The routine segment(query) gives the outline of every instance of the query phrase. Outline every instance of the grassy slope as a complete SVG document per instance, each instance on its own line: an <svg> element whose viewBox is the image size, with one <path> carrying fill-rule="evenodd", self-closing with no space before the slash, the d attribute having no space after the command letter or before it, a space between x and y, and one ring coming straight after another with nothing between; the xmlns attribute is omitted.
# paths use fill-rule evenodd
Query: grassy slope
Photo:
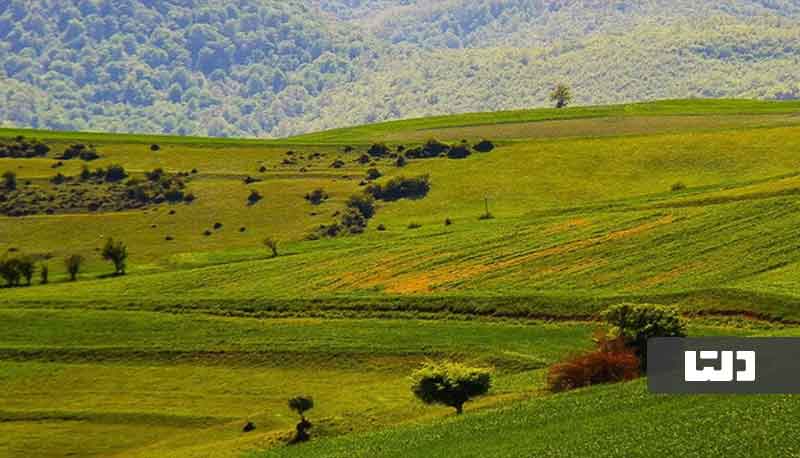
<svg viewBox="0 0 800 458"><path fill-rule="evenodd" d="M317 432L324 437L419 422L372 436L321 442L296 451L318 456L361 456L375 451L407 457L426 450L449 456L450 450L425 438L437 434L461 445L451 455L554 453L554 443L580 456L590 449L644 456L643 441L626 439L616 450L604 438L621 429L626 437L667 437L666 448L689 453L678 438L712 426L745 431L740 443L771 456L796 452L779 441L763 446L766 432L785 437L789 416L797 413L793 398L752 398L746 401L721 400L723 406L647 397L639 383L529 401L518 408L434 424L448 411L421 407L410 398L405 377L424 357L448 355L498 366L499 378L495 393L474 409L533 395L541 388L541 367L589 344L590 326L463 322L351 320L346 317L464 313L576 317L591 314L607 303L628 300L675 303L687 310L743 310L800 320L796 217L800 187L800 104L739 101L674 101L640 105L468 115L397 122L322 133L275 142L35 132L58 150L72 141L95 142L104 156L96 165L119 162L136 175L158 166L175 171L197 168L200 172L190 186L199 201L189 206L109 214L0 218L0 254L13 247L25 253L52 254L53 284L0 291L0 320L9 331L0 336L0 385L10 387L0 401L1 456L63 456L73 451L96 456L234 456L242 450L267 447L292 427L283 402L289 396L303 391L318 397ZM300 241L310 227L329 221L357 185L366 168L352 162L365 147L347 155L340 147L382 140L409 145L433 136L452 141L487 137L499 143L495 151L462 160L414 161L404 169L378 164L387 176L430 173L434 187L427 199L383 204L364 236L312 242ZM123 238L131 248L130 276L98 279L109 270L94 252L108 234ZM35 186L47 186L52 159L0 160L0 170L12 169ZM59 257L79 251L91 260L79 283L65 283ZM796 334L796 330L735 328L693 328L693 334ZM292 167L280 165L289 147L301 153L322 151L326 158ZM281 256L271 260L259 243L267 234L281 238ZM302 195L323 186L333 199L313 209ZM685 425L666 429L647 425L646 419L668 415ZM259 320L221 315L256 315L263 312L304 318ZM254 187L267 197L258 206L246 207L243 200ZM506 440L476 442L475 428L490 430ZM712 408L696 423L678 409ZM246 417L261 425L254 435L238 433ZM487 194L496 219L478 222ZM726 428L729 410L742 412L745 418ZM348 161L345 169L333 170L327 165L338 156ZM219 220L225 226L208 238L201 233ZM718 441L710 456L734 450ZM241 181L249 174L265 180L247 187ZM689 186L682 192L668 191L677 180ZM313 319L308 316L323 312L343 319ZM62 170L76 174L80 164L68 163ZM163 147L157 154L148 150L154 141ZM415 231L405 228L412 221L424 225ZM161 314L153 311L214 313ZM744 430L754 421L763 427ZM381 222L388 231L373 230Z"/></svg>

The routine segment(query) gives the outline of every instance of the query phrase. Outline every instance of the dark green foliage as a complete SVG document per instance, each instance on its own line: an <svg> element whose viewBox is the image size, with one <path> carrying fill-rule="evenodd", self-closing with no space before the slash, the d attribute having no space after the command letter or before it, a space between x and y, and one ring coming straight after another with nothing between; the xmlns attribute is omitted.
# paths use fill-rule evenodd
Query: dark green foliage
<svg viewBox="0 0 800 458"><path fill-rule="evenodd" d="M402 176L393 178L383 185L377 184L369 186L365 191L377 200L392 201L403 199L420 199L425 197L430 190L430 180L427 174L422 176L407 178Z"/></svg>
<svg viewBox="0 0 800 458"><path fill-rule="evenodd" d="M407 228L410 229L417 229L422 227L422 225L418 223L414 222L412 222L408 224Z"/></svg>
<svg viewBox="0 0 800 458"><path fill-rule="evenodd" d="M50 149L47 145L37 140L28 140L22 136L17 136L11 143L5 144L0 144L0 158L29 158L42 157L46 156Z"/></svg>
<svg viewBox="0 0 800 458"><path fill-rule="evenodd" d="M8 258L0 259L0 275L5 281L8 287L20 286L23 278L28 286L31 284L31 279L35 270L35 265L32 259L27 257L14 257Z"/></svg>
<svg viewBox="0 0 800 458"><path fill-rule="evenodd" d="M67 179L67 177L61 173L59 172L53 177L52 177L50 181L55 185L60 185L64 183Z"/></svg>
<svg viewBox="0 0 800 458"><path fill-rule="evenodd" d="M263 197L259 191L255 190L251 190L251 191L247 199L248 203L248 205L254 205L258 202L263 199Z"/></svg>
<svg viewBox="0 0 800 458"><path fill-rule="evenodd" d="M469 146L462 144L456 145L450 148L447 152L447 157L451 159L462 159L467 157L472 154Z"/></svg>
<svg viewBox="0 0 800 458"><path fill-rule="evenodd" d="M472 147L475 151L483 153L490 152L495 148L495 146L491 141L487 140L484 139L479 142Z"/></svg>
<svg viewBox="0 0 800 458"><path fill-rule="evenodd" d="M449 217L445 219L444 224L445 226L449 226L453 224L453 222Z"/></svg>
<svg viewBox="0 0 800 458"><path fill-rule="evenodd" d="M378 225L376 229L377 230L383 232L381 231L386 231L387 229L385 225L381 223L381 224Z"/></svg>
<svg viewBox="0 0 800 458"><path fill-rule="evenodd" d="M628 346L633 349L642 362L642 368L646 370L646 349L647 339L658 337L683 337L687 335L687 324L675 308L656 304L619 304L609 308L602 313L602 318L610 325L609 334L611 338L622 338Z"/></svg>
<svg viewBox="0 0 800 458"><path fill-rule="evenodd" d="M395 164L398 167L403 167L408 164L406 163L408 162L405 156L401 155L396 159Z"/></svg>
<svg viewBox="0 0 800 458"><path fill-rule="evenodd" d="M319 205L325 201L330 197L324 190L320 188L321 189L316 189L310 193L306 194L305 199L313 205Z"/></svg>
<svg viewBox="0 0 800 458"><path fill-rule="evenodd" d="M160 150L161 149L159 145L157 144L153 144L150 146L150 150L154 152L156 152Z"/></svg>
<svg viewBox="0 0 800 458"><path fill-rule="evenodd" d="M165 174L164 170L162 168L158 168L146 173L146 176L149 181L153 181L155 182L160 181Z"/></svg>
<svg viewBox="0 0 800 458"><path fill-rule="evenodd" d="M450 150L450 146L435 139L432 139L427 141L424 145L415 148L409 149L405 152L406 158L417 159L436 158L446 154Z"/></svg>
<svg viewBox="0 0 800 458"><path fill-rule="evenodd" d="M17 189L17 177L15 172L11 171L6 171L3 175L3 187L8 191L13 191Z"/></svg>
<svg viewBox="0 0 800 458"><path fill-rule="evenodd" d="M25 279L26 285L30 286L32 283L32 279L35 272L35 261L31 258L24 257L17 260L17 269L19 270L21 277Z"/></svg>
<svg viewBox="0 0 800 458"><path fill-rule="evenodd" d="M366 175L366 179L369 180L375 180L381 177L382 175L380 171L375 168L371 168L367 170Z"/></svg>
<svg viewBox="0 0 800 458"><path fill-rule="evenodd" d="M373 217L375 213L375 208L374 199L368 195L353 195L348 200L346 204L347 208L355 210L365 219L369 219Z"/></svg>
<svg viewBox="0 0 800 458"><path fill-rule="evenodd" d="M111 166L106 170L105 177L105 181L110 182L116 182L120 181L124 179L128 176L123 166L116 164Z"/></svg>
<svg viewBox="0 0 800 458"><path fill-rule="evenodd" d="M65 160L79 159L85 161L90 161L98 159L100 156L98 152L91 146L87 146L83 144L74 144L65 149L65 151L56 159Z"/></svg>
<svg viewBox="0 0 800 458"><path fill-rule="evenodd" d="M69 275L70 281L76 281L84 261L84 258L80 255L74 254L76 255L71 255L65 258L65 266L67 271Z"/></svg>
<svg viewBox="0 0 800 458"><path fill-rule="evenodd" d="M463 364L450 362L435 363L429 362L412 374L412 391L416 397L426 404L440 404L455 408L458 415L462 413L464 404L475 397L488 393L492 382L492 375L490 370L482 368L470 367Z"/></svg>
<svg viewBox="0 0 800 458"><path fill-rule="evenodd" d="M369 156L376 157L380 158L388 155L391 153L391 149L382 143L377 143L379 144L374 144L368 149L367 153Z"/></svg>
<svg viewBox="0 0 800 458"><path fill-rule="evenodd" d="M127 246L121 241L116 241L112 238L108 238L101 252L101 257L105 260L113 263L115 270L115 275L125 275L126 263L128 256Z"/></svg>

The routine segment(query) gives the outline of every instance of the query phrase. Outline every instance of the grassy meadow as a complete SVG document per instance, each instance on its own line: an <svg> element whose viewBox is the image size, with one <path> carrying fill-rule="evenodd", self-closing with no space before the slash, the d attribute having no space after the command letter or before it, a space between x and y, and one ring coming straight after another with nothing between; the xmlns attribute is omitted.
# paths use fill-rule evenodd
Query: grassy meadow
<svg viewBox="0 0 800 458"><path fill-rule="evenodd" d="M62 213L0 218L0 256L32 255L50 267L50 284L0 290L0 457L477 456L648 456L661 451L686 456L792 456L800 454L792 423L800 406L795 397L661 397L648 395L642 381L553 395L543 392L546 367L591 345L597 311L621 301L673 304L691 319L691 335L800 336L800 228L800 102L692 101L462 115L354 127L278 140L243 140L0 129L0 143L19 135L43 140L52 150L46 159L0 159L0 172L14 171L22 189L53 190L53 174L78 175L84 162L70 159L56 170L54 155L73 143L93 144L101 156L90 168L121 164L134 179L156 168L192 174L186 188L198 197L194 202L115 212ZM414 368L431 359L452 359L495 368L495 385L489 395L467 405L467 414L456 419L448 409L421 405L410 392L408 376ZM380 202L364 234L307 240L316 226L332 223L351 195L362 192L364 176L372 166L382 173L379 184L400 176L430 175L431 190L423 199ZM399 168L389 158L361 164L357 159L375 142L414 147L433 137L450 143L490 139L496 149L461 159L413 159ZM315 397L313 441L306 446L284 447L296 421L285 400L300 393ZM108 236L125 241L129 249L128 275L118 277L98 253ZM69 282L62 259L70 254L84 255L86 263L76 282ZM311 205L303 196L320 187L330 196L322 205ZM279 256L273 258L262 242L267 236L279 240ZM254 189L264 197L251 206L246 199ZM256 431L241 433L245 421L256 423ZM492 219L479 219L488 204Z"/></svg>

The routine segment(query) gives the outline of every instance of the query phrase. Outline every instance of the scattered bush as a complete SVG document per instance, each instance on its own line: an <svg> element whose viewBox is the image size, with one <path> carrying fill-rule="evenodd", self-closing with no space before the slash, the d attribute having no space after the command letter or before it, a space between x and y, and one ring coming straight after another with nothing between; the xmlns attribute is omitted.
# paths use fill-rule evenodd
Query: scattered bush
<svg viewBox="0 0 800 458"><path fill-rule="evenodd" d="M373 157L383 157L391 153L391 151L384 143L378 143L373 145L368 149L367 154Z"/></svg>
<svg viewBox="0 0 800 458"><path fill-rule="evenodd" d="M449 226L453 224L453 222L450 218L446 218L444 222L445 227L446 226Z"/></svg>
<svg viewBox="0 0 800 458"><path fill-rule="evenodd" d="M450 148L447 152L447 157L451 159L462 159L467 157L471 155L470 149L467 145L461 144L462 145L457 145Z"/></svg>
<svg viewBox="0 0 800 458"><path fill-rule="evenodd" d="M149 181L156 182L160 181L165 175L163 168L157 168L145 173L146 177Z"/></svg>
<svg viewBox="0 0 800 458"><path fill-rule="evenodd" d="M154 144L150 145L150 150L154 152L159 151L161 149L159 145L157 144Z"/></svg>
<svg viewBox="0 0 800 458"><path fill-rule="evenodd" d="M66 182L67 178L66 176L59 172L55 176L50 179L50 182L55 185L60 185Z"/></svg>
<svg viewBox="0 0 800 458"><path fill-rule="evenodd" d="M50 151L50 147L39 141L34 139L29 141L23 136L17 136L12 143L0 145L0 158L26 158L43 157Z"/></svg>
<svg viewBox="0 0 800 458"><path fill-rule="evenodd" d="M412 391L416 397L426 404L440 404L455 408L457 414L461 414L465 403L478 396L486 394L491 387L492 377L490 369L471 367L458 363L447 362L439 363L429 362L412 374Z"/></svg>
<svg viewBox="0 0 800 458"><path fill-rule="evenodd" d="M395 162L395 166L399 167L403 167L406 166L408 161L407 161L406 157L401 155L400 157L399 155Z"/></svg>
<svg viewBox="0 0 800 458"><path fill-rule="evenodd" d="M371 161L372 160L368 154L363 154L355 161L362 165L370 163Z"/></svg>
<svg viewBox="0 0 800 458"><path fill-rule="evenodd" d="M405 198L412 199L420 199L425 197L430 189L430 182L428 174L423 176L408 178L402 176L393 178L386 183L382 185L377 184L369 186L365 191L377 200L392 201Z"/></svg>
<svg viewBox="0 0 800 458"><path fill-rule="evenodd" d="M435 139L430 139L425 144L420 147L408 149L405 154L408 158L418 159L435 158L446 154L450 150L450 146Z"/></svg>
<svg viewBox="0 0 800 458"><path fill-rule="evenodd" d="M13 191L17 189L17 176L15 172L11 171L6 171L3 175L3 184L5 189L9 191Z"/></svg>
<svg viewBox="0 0 800 458"><path fill-rule="evenodd" d="M408 224L407 228L410 229L417 229L422 227L422 225L418 223L414 222L412 222Z"/></svg>
<svg viewBox="0 0 800 458"><path fill-rule="evenodd" d="M102 250L101 257L105 260L113 263L115 270L115 275L125 275L126 263L128 255L127 246L121 241L115 242L113 238L108 238L105 245Z"/></svg>
<svg viewBox="0 0 800 458"><path fill-rule="evenodd" d="M687 187L683 182L675 182L671 187L671 191L674 192L682 191L688 188Z"/></svg>
<svg viewBox="0 0 800 458"><path fill-rule="evenodd" d="M556 364L550 367L547 378L548 388L554 392L559 392L593 385L626 381L640 377L640 362L633 350L626 347L623 339L613 339L598 341L598 349L575 357L565 362Z"/></svg>
<svg viewBox="0 0 800 458"><path fill-rule="evenodd" d="M267 167L262 165L259 169L260 174L261 173L265 173L267 171Z"/></svg>
<svg viewBox="0 0 800 458"><path fill-rule="evenodd" d="M116 182L121 181L128 176L123 166L119 165L112 165L105 171L105 181L110 182Z"/></svg>
<svg viewBox="0 0 800 458"><path fill-rule="evenodd" d="M642 369L646 369L646 349L647 339L658 337L686 337L687 322L682 319L675 308L652 304L619 304L611 307L602 313L602 317L610 325L609 338L621 338L628 347L632 349L641 362Z"/></svg>
<svg viewBox="0 0 800 458"><path fill-rule="evenodd" d="M76 281L76 280L85 259L80 255L75 254L65 258L65 266L69 275L71 281Z"/></svg>
<svg viewBox="0 0 800 458"><path fill-rule="evenodd" d="M364 219L369 219L373 217L375 213L374 199L368 195L353 195L348 200L346 204L347 208L357 210L362 215Z"/></svg>
<svg viewBox="0 0 800 458"><path fill-rule="evenodd" d="M345 164L342 160L338 159L337 159L329 166L332 168L337 168L335 169L342 168Z"/></svg>
<svg viewBox="0 0 800 458"><path fill-rule="evenodd" d="M223 224L219 222L216 222L213 227L214 227L215 230L220 230L223 226Z"/></svg>
<svg viewBox="0 0 800 458"><path fill-rule="evenodd" d="M255 190L251 190L250 194L247 199L248 203L248 205L254 205L258 202L263 199L263 197L259 192Z"/></svg>
<svg viewBox="0 0 800 458"><path fill-rule="evenodd" d="M77 158L87 162L98 159L100 156L96 150L91 146L88 147L83 144L76 144L68 147L57 159L62 160L71 160Z"/></svg>
<svg viewBox="0 0 800 458"><path fill-rule="evenodd" d="M212 235L212 231L207 229L203 232L203 235L207 237Z"/></svg>
<svg viewBox="0 0 800 458"><path fill-rule="evenodd" d="M305 195L305 199L313 205L319 205L328 199L329 196L323 189L319 188Z"/></svg>
<svg viewBox="0 0 800 458"><path fill-rule="evenodd" d="M371 168L367 170L366 175L366 180L375 180L381 177L382 175L380 171L375 168Z"/></svg>
<svg viewBox="0 0 800 458"><path fill-rule="evenodd" d="M490 152L495 148L495 146L491 141L483 139L472 147L475 151L483 153Z"/></svg>

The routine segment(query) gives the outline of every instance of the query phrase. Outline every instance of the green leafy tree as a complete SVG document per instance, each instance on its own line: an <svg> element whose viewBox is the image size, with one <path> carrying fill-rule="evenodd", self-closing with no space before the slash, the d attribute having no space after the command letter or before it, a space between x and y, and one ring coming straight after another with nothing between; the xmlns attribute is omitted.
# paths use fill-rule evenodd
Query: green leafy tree
<svg viewBox="0 0 800 458"><path fill-rule="evenodd" d="M101 253L102 258L113 263L115 270L115 275L125 275L126 263L128 256L127 246L121 241L116 241L112 238L108 238Z"/></svg>
<svg viewBox="0 0 800 458"><path fill-rule="evenodd" d="M556 108L560 108L559 109L567 107L572 101L572 92L570 87L560 82L550 94L550 100L556 103Z"/></svg>
<svg viewBox="0 0 800 458"><path fill-rule="evenodd" d="M19 260L15 258L8 259L0 259L0 276L5 280L8 287L18 286L22 275L19 265Z"/></svg>
<svg viewBox="0 0 800 458"><path fill-rule="evenodd" d="M298 443L308 441L310 437L309 432L312 426L311 422L305 417L305 413L314 408L313 398L306 396L298 396L288 400L288 407L300 416L300 421L296 426L296 434L291 443Z"/></svg>
<svg viewBox="0 0 800 458"><path fill-rule="evenodd" d="M69 256L65 258L65 266L70 278L70 281L76 281L78 275L80 271L83 264L84 260L83 256L76 254Z"/></svg>
<svg viewBox="0 0 800 458"><path fill-rule="evenodd" d="M634 350L642 365L642 369L646 369L646 354L647 342L648 338L665 337L683 337L687 335L687 324L674 307L652 304L621 304L610 307L601 314L610 327L609 338L623 338L627 346Z"/></svg>
<svg viewBox="0 0 800 458"><path fill-rule="evenodd" d="M30 286L32 283L32 279L35 272L35 263L32 259L28 258L22 258L17 261L17 268L22 278L24 278L27 286Z"/></svg>
<svg viewBox="0 0 800 458"><path fill-rule="evenodd" d="M412 374L412 391L416 397L426 404L440 404L455 408L457 414L461 414L465 403L478 396L486 394L491 387L492 379L492 374L489 369L473 367L458 363L450 362L433 363L429 362Z"/></svg>

